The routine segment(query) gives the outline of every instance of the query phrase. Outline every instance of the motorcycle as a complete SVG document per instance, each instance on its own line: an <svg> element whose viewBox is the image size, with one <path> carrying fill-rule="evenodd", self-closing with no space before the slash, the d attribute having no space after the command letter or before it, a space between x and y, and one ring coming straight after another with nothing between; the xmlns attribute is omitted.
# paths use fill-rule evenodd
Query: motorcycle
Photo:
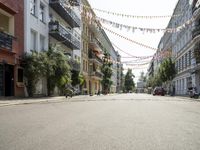
<svg viewBox="0 0 200 150"><path fill-rule="evenodd" d="M66 99L68 97L72 97L79 94L79 93L78 89L77 89L70 85L66 85L65 92Z"/></svg>
<svg viewBox="0 0 200 150"><path fill-rule="evenodd" d="M197 91L196 87L190 87L192 88L188 88L188 90L190 98L199 98L199 93Z"/></svg>

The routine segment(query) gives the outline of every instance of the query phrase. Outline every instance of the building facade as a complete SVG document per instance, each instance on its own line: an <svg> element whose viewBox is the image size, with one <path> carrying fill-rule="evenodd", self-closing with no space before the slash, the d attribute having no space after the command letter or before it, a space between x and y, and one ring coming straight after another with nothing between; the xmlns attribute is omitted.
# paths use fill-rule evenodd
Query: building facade
<svg viewBox="0 0 200 150"><path fill-rule="evenodd" d="M111 87L110 92L114 93L120 91L122 86L122 66L120 56L114 49L110 40L101 26L100 22L96 20L96 16L94 12L91 8L89 2L86 0L82 0L82 2L83 6L87 6L89 7L81 7L83 8L82 13L82 63L82 71L84 76L85 82L85 83L82 90L84 94L90 94L92 95L98 93L98 91L102 91L102 87L101 82L103 75L101 72L101 68L103 64L104 53L107 52L110 54L110 57L113 62L113 64L112 68L113 72L111 80L113 81L113 83Z"/></svg>
<svg viewBox="0 0 200 150"><path fill-rule="evenodd" d="M172 45L173 53L173 57L175 58L176 64L177 75L175 79L174 78L175 93L178 95L183 95L188 94L188 89L192 87L196 87L197 88L197 92L200 92L199 75L199 60L198 62L199 49L198 45L200 40L199 37L199 28L198 30L199 22L199 0L194 0L191 4L189 1L179 0L175 9L174 14L178 13L182 13L183 15L177 18L172 20L172 26L175 27L183 25L185 25L185 28L179 32L175 34L172 34L172 43L176 43Z"/></svg>
<svg viewBox="0 0 200 150"><path fill-rule="evenodd" d="M121 62L121 57L117 51L117 84L116 91L117 93L121 93L123 89L123 64Z"/></svg>
<svg viewBox="0 0 200 150"><path fill-rule="evenodd" d="M118 54L115 50L110 40L107 35L103 29L102 28L100 33L102 33L98 36L100 36L100 40L103 45L103 49L109 53L111 61L113 62L112 67L112 78L111 76L112 84L110 90L111 93L116 93L117 91L117 81L118 83L117 75L118 71L116 70L118 70L117 66L118 58Z"/></svg>
<svg viewBox="0 0 200 150"><path fill-rule="evenodd" d="M82 69L85 81L85 83L82 90L84 94L88 94L92 95L96 94L100 91L102 91L102 87L101 82L103 75L101 72L101 68L103 64L103 46L101 41L100 40L100 23L94 19L96 16L92 9L89 9L85 7L83 7L82 14L82 48L83 46L82 53ZM90 7L90 3L86 0L82 0L82 4Z"/></svg>
<svg viewBox="0 0 200 150"><path fill-rule="evenodd" d="M173 84L172 85L176 95L188 95L188 89L192 87L196 87L198 92L200 92L200 70L199 72L200 64L200 49L199 51L200 43L200 34L199 30L200 20L200 0L187 1L189 0L179 0L174 10L173 15L177 15L179 16L172 17L169 22L167 28L174 29L172 30L176 32L168 33L166 32L162 38L158 47L160 49L166 50L170 50L172 60L175 61L176 72L177 72L176 76L173 80ZM159 68L160 61L157 60L152 62L149 69L149 74L152 74L152 68L154 68L154 74L156 68Z"/></svg>
<svg viewBox="0 0 200 150"><path fill-rule="evenodd" d="M73 76L73 72L79 72L80 70L81 55L80 50L81 52L81 38L80 31L81 27L80 8L80 4L78 1L74 0L50 0L49 3L49 32L49 44L51 47L55 47L58 51L63 51L66 56L67 58L68 56L70 66L71 66L72 74ZM55 90L55 94L59 94L59 90Z"/></svg>
<svg viewBox="0 0 200 150"><path fill-rule="evenodd" d="M24 4L23 0L14 0L16 1L10 0L0 0L0 96L24 96L23 70L24 69L20 66L21 56L23 55L24 49L24 23L23 25L24 20L23 16L24 12Z"/></svg>
<svg viewBox="0 0 200 150"><path fill-rule="evenodd" d="M36 51L41 52L39 51L44 51L48 50L49 46L49 32L48 28L49 16L49 1L47 0L24 0L24 38L25 36L24 43L24 47L25 53L31 53L31 51ZM47 82L45 78L41 78L38 82L36 86L36 90L35 95L47 95ZM26 91L25 89L25 93L27 93Z"/></svg>

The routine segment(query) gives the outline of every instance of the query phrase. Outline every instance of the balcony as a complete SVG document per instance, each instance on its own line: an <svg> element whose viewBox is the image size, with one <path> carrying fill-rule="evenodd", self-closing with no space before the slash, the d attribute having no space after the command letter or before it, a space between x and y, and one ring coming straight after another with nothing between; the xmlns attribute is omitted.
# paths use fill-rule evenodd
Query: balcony
<svg viewBox="0 0 200 150"><path fill-rule="evenodd" d="M12 36L7 34L3 32L0 32L0 49L6 50L11 52L12 51L13 37Z"/></svg>
<svg viewBox="0 0 200 150"><path fill-rule="evenodd" d="M195 27L192 32L192 37L194 38L199 35L200 35L200 25L199 25L195 26Z"/></svg>
<svg viewBox="0 0 200 150"><path fill-rule="evenodd" d="M97 22L93 20L90 20L89 24L88 25L89 28L91 32L92 32L96 35L98 35L100 31L99 28L101 27L98 27Z"/></svg>
<svg viewBox="0 0 200 150"><path fill-rule="evenodd" d="M70 67L73 69L71 70L80 71L80 63L79 63L75 60L74 59L70 59L69 61Z"/></svg>
<svg viewBox="0 0 200 150"><path fill-rule="evenodd" d="M61 42L67 46L68 47L72 49L80 49L80 41L76 38L74 36L71 32L72 31L68 30L62 26L60 25L58 21L54 21L56 22L50 22L49 25L49 34L57 40Z"/></svg>
<svg viewBox="0 0 200 150"><path fill-rule="evenodd" d="M68 8L65 0L50 0L50 2L49 3L52 8L67 22L68 22L68 24L72 27L80 27L81 22L80 19L72 9Z"/></svg>
<svg viewBox="0 0 200 150"><path fill-rule="evenodd" d="M97 71L92 71L94 72L90 72L90 76L96 78L100 79L104 76L103 75L101 72Z"/></svg>
<svg viewBox="0 0 200 150"><path fill-rule="evenodd" d="M199 64L200 62L200 43L196 43L194 47L194 57L196 61L196 64Z"/></svg>
<svg viewBox="0 0 200 150"><path fill-rule="evenodd" d="M73 6L80 6L80 0L69 0L69 3Z"/></svg>
<svg viewBox="0 0 200 150"><path fill-rule="evenodd" d="M99 53L103 51L103 46L102 45L97 39L93 38L90 40L89 47L94 51L100 52Z"/></svg>
<svg viewBox="0 0 200 150"><path fill-rule="evenodd" d="M94 52L90 51L89 52L89 59L92 61L96 62L100 64L103 64L103 60L97 56L96 55Z"/></svg>
<svg viewBox="0 0 200 150"><path fill-rule="evenodd" d="M194 17L196 17L200 14L200 10L199 7L200 9L200 5L197 5L197 2L199 1L195 0L194 0L192 6L192 12Z"/></svg>

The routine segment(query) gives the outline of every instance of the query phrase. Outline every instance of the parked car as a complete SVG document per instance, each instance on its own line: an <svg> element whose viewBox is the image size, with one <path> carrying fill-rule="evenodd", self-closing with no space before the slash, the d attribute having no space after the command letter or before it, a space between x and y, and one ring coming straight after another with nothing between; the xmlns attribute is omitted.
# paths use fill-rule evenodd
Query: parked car
<svg viewBox="0 0 200 150"><path fill-rule="evenodd" d="M164 96L166 92L164 89L165 88L159 87L155 87L153 93L154 97L155 95L159 95Z"/></svg>

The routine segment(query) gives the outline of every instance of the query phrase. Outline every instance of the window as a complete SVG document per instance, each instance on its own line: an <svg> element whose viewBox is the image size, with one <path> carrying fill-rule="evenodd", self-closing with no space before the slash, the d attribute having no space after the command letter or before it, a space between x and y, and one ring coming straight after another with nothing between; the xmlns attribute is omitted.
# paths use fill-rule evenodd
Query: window
<svg viewBox="0 0 200 150"><path fill-rule="evenodd" d="M86 71L88 71L88 62L86 60Z"/></svg>
<svg viewBox="0 0 200 150"><path fill-rule="evenodd" d="M85 71L85 60L83 60L83 71Z"/></svg>
<svg viewBox="0 0 200 150"><path fill-rule="evenodd" d="M189 66L191 66L191 51L189 51L189 57L188 55L189 59Z"/></svg>
<svg viewBox="0 0 200 150"><path fill-rule="evenodd" d="M23 69L19 68L18 71L18 82L23 82Z"/></svg>
<svg viewBox="0 0 200 150"><path fill-rule="evenodd" d="M31 38L30 45L31 45L30 49L32 50L36 50L36 32L32 31L31 32Z"/></svg>
<svg viewBox="0 0 200 150"><path fill-rule="evenodd" d="M185 68L187 68L188 64L188 60L187 62L188 56L186 52L185 57Z"/></svg>
<svg viewBox="0 0 200 150"><path fill-rule="evenodd" d="M30 13L34 15L35 17L36 13L36 0L31 0L30 3Z"/></svg>
<svg viewBox="0 0 200 150"><path fill-rule="evenodd" d="M182 70L184 70L184 56L182 56Z"/></svg>
<svg viewBox="0 0 200 150"><path fill-rule="evenodd" d="M40 35L40 49L41 51L45 50L45 37L42 35Z"/></svg>
<svg viewBox="0 0 200 150"><path fill-rule="evenodd" d="M40 4L40 8L39 17L40 21L45 22L45 8L43 4Z"/></svg>
<svg viewBox="0 0 200 150"><path fill-rule="evenodd" d="M178 71L182 70L181 69L181 62L179 58L178 63L179 61L178 66Z"/></svg>

